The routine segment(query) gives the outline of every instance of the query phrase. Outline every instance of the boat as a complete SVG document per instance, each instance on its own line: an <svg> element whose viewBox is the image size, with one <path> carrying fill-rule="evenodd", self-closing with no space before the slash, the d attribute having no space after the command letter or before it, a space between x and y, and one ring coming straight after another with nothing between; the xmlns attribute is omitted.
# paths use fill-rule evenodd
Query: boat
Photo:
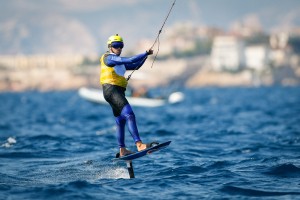
<svg viewBox="0 0 300 200"><path fill-rule="evenodd" d="M160 99L162 98L158 98L138 97L132 97L130 96L126 97L128 101L132 106L145 107L156 107L163 106L169 104L175 104L180 102L184 100L184 94L181 92L173 92L166 98ZM81 87L78 91L79 96L88 101L101 104L108 104L104 98L102 90L93 88Z"/></svg>

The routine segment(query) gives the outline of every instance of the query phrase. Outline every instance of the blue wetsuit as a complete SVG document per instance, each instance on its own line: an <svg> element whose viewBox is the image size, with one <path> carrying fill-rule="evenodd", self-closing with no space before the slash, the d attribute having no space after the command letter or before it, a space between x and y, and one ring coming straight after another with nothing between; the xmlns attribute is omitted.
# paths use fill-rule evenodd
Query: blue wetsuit
<svg viewBox="0 0 300 200"><path fill-rule="evenodd" d="M129 131L135 142L141 141L137 127L136 122L135 115L132 109L125 96L125 90L127 89L116 85L108 84L103 84L103 91L104 97L109 104L112 108L115 117L117 128L117 134L118 144L120 148L125 146L125 125L127 121ZM104 60L105 64L110 67L114 67L114 71L120 76L124 76L126 70L132 70L139 69L144 63L147 58L147 53L140 54L132 57L121 57L115 54L110 53L105 55Z"/></svg>

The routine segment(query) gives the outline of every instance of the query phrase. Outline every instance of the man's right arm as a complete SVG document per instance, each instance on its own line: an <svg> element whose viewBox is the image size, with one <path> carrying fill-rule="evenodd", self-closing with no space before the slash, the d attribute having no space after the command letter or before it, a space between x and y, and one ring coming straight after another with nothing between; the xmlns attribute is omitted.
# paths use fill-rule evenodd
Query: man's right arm
<svg viewBox="0 0 300 200"><path fill-rule="evenodd" d="M146 51L145 53L141 54L131 57L122 57L115 55L111 54L106 57L105 60L105 64L109 66L112 66L126 64L131 64L139 62L144 60L148 55Z"/></svg>

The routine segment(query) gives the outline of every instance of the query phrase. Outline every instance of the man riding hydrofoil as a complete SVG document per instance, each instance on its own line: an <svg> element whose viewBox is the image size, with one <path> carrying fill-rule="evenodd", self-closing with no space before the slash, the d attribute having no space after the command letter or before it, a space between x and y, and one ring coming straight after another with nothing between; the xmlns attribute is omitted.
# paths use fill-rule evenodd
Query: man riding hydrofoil
<svg viewBox="0 0 300 200"><path fill-rule="evenodd" d="M129 131L135 143L138 151L144 150L152 145L143 143L139 135L135 115L132 109L125 96L125 92L128 82L124 76L127 69L128 70L136 70L140 68L144 63L149 55L153 55L153 49L148 50L144 53L140 54L130 57L121 57L120 55L124 46L123 39L118 34L110 36L107 43L109 51L102 55L100 59L101 69L100 82L103 88L103 94L105 99L110 105L114 114L117 128L116 130L117 134L117 138L120 152L118 156L122 156L133 153L126 148L125 143L125 125L127 121Z"/></svg>

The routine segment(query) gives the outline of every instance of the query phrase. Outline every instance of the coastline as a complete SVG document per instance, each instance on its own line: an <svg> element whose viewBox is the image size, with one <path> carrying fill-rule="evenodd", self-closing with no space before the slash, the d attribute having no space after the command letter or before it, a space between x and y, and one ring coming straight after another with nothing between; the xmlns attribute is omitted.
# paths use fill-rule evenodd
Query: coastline
<svg viewBox="0 0 300 200"><path fill-rule="evenodd" d="M180 84L181 87L195 87L216 86L221 87L244 86L250 87L255 86L288 85L298 85L300 78L299 73L286 73L270 71L256 72L249 70L244 70L237 72L211 71L209 64L209 57L196 57L191 59L176 59L174 58L162 61L156 61L151 69L152 60L148 61L141 69L135 72L129 82L132 87L146 87L150 88L171 86L175 83ZM45 66L44 67L34 66L20 68L1 68L0 83L0 91L13 91L36 90L44 91L53 90L66 90L77 89L81 87L100 87L99 80L100 67L98 64L90 65L80 65L80 60L75 63L70 64L67 66L63 63L49 67ZM282 68L281 71L286 71L286 68Z"/></svg>

